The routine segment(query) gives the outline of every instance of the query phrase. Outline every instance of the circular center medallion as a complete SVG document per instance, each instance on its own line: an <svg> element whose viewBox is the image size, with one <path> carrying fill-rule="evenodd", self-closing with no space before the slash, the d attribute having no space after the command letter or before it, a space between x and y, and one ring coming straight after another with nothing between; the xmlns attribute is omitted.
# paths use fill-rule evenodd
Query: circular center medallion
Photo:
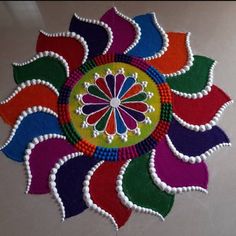
<svg viewBox="0 0 236 236"><path fill-rule="evenodd" d="M110 106L114 108L118 108L120 104L121 103L119 98L115 97L111 99L110 102Z"/></svg>
<svg viewBox="0 0 236 236"><path fill-rule="evenodd" d="M140 59L135 58L125 55L116 55L99 56L88 62L72 73L61 91L59 101L59 117L62 128L69 141L74 144L77 149L90 156L94 156L100 159L111 160L118 160L124 158L133 158L149 152L163 136L167 133L172 113L171 95L169 87L164 78L157 70L150 66Z"/></svg>

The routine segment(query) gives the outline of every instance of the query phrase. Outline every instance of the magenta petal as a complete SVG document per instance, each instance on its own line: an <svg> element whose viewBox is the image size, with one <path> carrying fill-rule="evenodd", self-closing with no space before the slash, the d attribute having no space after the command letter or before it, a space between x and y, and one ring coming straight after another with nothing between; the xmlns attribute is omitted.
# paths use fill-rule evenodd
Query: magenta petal
<svg viewBox="0 0 236 236"><path fill-rule="evenodd" d="M115 84L116 82L115 91L115 95L116 97L119 93L123 83L125 79L125 76L122 74L117 74L115 78Z"/></svg>
<svg viewBox="0 0 236 236"><path fill-rule="evenodd" d="M122 109L118 108L119 111L121 115L124 122L128 129L133 130L137 127L137 124L134 118L132 117L126 112Z"/></svg>
<svg viewBox="0 0 236 236"><path fill-rule="evenodd" d="M174 193L179 192L195 190L206 192L207 187L208 183L208 172L206 164L203 162L195 164L188 163L178 159L174 155L169 148L166 139L163 139L157 146L155 153L152 157L150 164L150 168L151 174L155 183L165 191ZM154 161L154 163L151 162Z"/></svg>
<svg viewBox="0 0 236 236"><path fill-rule="evenodd" d="M31 194L42 194L49 193L50 191L48 183L49 183L49 177L51 169L52 169L57 161L64 156L76 152L76 149L62 136L56 137L58 138L53 138L49 139L44 137L41 141L32 148L27 160L26 161L26 166L29 165L30 170L32 177L32 179L29 174L28 185L27 192Z"/></svg>
<svg viewBox="0 0 236 236"><path fill-rule="evenodd" d="M133 45L134 46L136 39L137 32L135 27L137 27L135 22L131 19L128 21L116 8L112 8L106 12L101 18L101 21L105 22L111 29L113 34L113 42L108 52L122 53Z"/></svg>
<svg viewBox="0 0 236 236"><path fill-rule="evenodd" d="M90 94L86 94L82 96L82 99L83 103L88 104L105 104L109 102L107 101L102 99L94 96Z"/></svg>

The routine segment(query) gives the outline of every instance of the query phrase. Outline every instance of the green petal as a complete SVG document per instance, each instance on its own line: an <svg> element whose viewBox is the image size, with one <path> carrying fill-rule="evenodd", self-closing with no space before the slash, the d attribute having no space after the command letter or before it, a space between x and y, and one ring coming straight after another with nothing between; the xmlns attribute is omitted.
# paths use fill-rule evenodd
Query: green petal
<svg viewBox="0 0 236 236"><path fill-rule="evenodd" d="M13 68L14 78L17 84L24 82L28 80L38 79L46 81L52 84L55 88L60 89L60 88L64 83L67 77L66 69L62 62L59 59L47 56L44 56L24 65L21 65L13 64Z"/></svg>
<svg viewBox="0 0 236 236"><path fill-rule="evenodd" d="M106 113L100 120L95 127L98 131L103 131L105 128L110 114L112 109L110 107L109 111L106 112Z"/></svg>
<svg viewBox="0 0 236 236"><path fill-rule="evenodd" d="M169 213L173 205L174 199L174 195L169 194L163 191L155 185L153 181L149 172L149 166L150 154L147 154L140 157L132 160L128 166L123 176L123 180L122 185L124 194L128 197L129 201L141 207L147 208L159 213L164 217Z"/></svg>
<svg viewBox="0 0 236 236"><path fill-rule="evenodd" d="M91 94L101 98L103 98L107 100L108 100L108 97L95 85L90 85L88 88L88 92Z"/></svg>
<svg viewBox="0 0 236 236"><path fill-rule="evenodd" d="M167 82L171 88L180 92L189 93L194 93L201 92L207 85L210 75L210 71L215 61L209 58L202 56L195 55L194 58L193 64L190 68L190 70L183 74L167 78Z"/></svg>

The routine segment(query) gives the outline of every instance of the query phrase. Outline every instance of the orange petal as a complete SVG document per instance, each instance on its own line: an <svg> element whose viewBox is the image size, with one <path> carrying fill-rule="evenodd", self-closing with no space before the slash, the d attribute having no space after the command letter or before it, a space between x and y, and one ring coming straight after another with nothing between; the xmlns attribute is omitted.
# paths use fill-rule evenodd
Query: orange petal
<svg viewBox="0 0 236 236"><path fill-rule="evenodd" d="M170 32L172 33L168 33L169 42L169 46L166 52L161 57L150 60L147 60L148 63L153 66L159 71L164 74L166 74L170 76L173 76L178 74L187 71L192 64L193 60L193 58L191 50L189 43L189 39L190 33L176 33Z"/></svg>
<svg viewBox="0 0 236 236"><path fill-rule="evenodd" d="M141 84L137 84L133 86L132 85L131 89L129 89L125 95L121 98L122 100L130 97L133 96L138 93L142 91L142 85Z"/></svg>
<svg viewBox="0 0 236 236"><path fill-rule="evenodd" d="M23 111L30 107L37 106L41 106L49 108L55 112L57 113L57 99L58 97L55 91L47 85L38 83L39 84L31 85L27 86L23 83L13 94L10 98L4 101L0 104L0 115L4 121L12 126L13 125L14 125L18 117L21 115L22 111Z"/></svg>
<svg viewBox="0 0 236 236"><path fill-rule="evenodd" d="M116 130L115 121L114 112L113 110L109 118L106 129L106 132L111 135L114 134L115 134Z"/></svg>

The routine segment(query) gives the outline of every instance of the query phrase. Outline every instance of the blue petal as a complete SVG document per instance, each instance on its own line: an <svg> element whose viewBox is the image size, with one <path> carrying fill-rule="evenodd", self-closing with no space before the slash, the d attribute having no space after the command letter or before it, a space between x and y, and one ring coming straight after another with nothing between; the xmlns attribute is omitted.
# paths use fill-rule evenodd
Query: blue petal
<svg viewBox="0 0 236 236"><path fill-rule="evenodd" d="M133 77L129 77L125 80L124 84L123 84L121 89L118 95L118 98L121 98L131 87L135 82L135 79Z"/></svg>
<svg viewBox="0 0 236 236"><path fill-rule="evenodd" d="M152 56L157 53L162 49L164 42L163 37L161 33L155 23L154 17L156 17L151 13L147 13L149 14L141 15L137 16L132 19L138 24L141 29L141 37L137 45L127 53L132 56L143 57L148 57Z"/></svg>
<svg viewBox="0 0 236 236"><path fill-rule="evenodd" d="M90 169L96 164L97 164L98 160L94 158L90 158L83 156L79 156L68 161L63 165L60 168L56 175L56 181L55 179L57 191L62 201L65 208L65 218L71 217L76 215L84 211L87 207L83 199L83 184L85 177Z"/></svg>
<svg viewBox="0 0 236 236"><path fill-rule="evenodd" d="M198 156L204 153L210 149L222 143L231 143L226 135L219 127L215 126L211 129L207 131L203 132L196 132L188 129L179 124L176 120L173 120L170 127L168 134L169 138L170 138L172 143L179 152L185 155L190 156Z"/></svg>
<svg viewBox="0 0 236 236"><path fill-rule="evenodd" d="M108 33L106 29L102 26L91 22L84 22L86 21L80 19L74 15L71 20L69 31L74 32L82 36L85 40L88 45L89 51L89 58L102 54L107 46L109 39Z"/></svg>
<svg viewBox="0 0 236 236"><path fill-rule="evenodd" d="M57 117L51 114L42 112L37 112L28 115L22 120L9 144L2 149L3 153L11 159L20 162L24 162L23 158L25 153L25 149L27 148L28 143L32 141L35 137L46 134L51 133L61 134L61 129L60 129Z"/></svg>
<svg viewBox="0 0 236 236"><path fill-rule="evenodd" d="M121 117L117 109L115 109L116 124L117 131L119 134L123 134L125 133L127 129L122 119L121 118Z"/></svg>

